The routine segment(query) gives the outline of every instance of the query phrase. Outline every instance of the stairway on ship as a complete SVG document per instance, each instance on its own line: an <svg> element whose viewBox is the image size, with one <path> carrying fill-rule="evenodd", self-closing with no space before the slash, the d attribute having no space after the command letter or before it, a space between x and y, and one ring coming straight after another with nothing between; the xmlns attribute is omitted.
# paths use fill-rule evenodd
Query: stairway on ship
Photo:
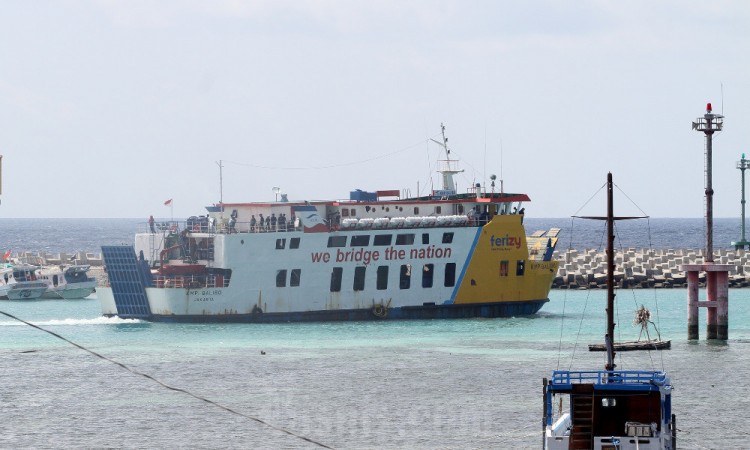
<svg viewBox="0 0 750 450"><path fill-rule="evenodd" d="M593 385L583 384L573 385L573 394L571 399L572 405L572 425L569 443L569 448L579 450L588 450L592 448L593 442Z"/></svg>

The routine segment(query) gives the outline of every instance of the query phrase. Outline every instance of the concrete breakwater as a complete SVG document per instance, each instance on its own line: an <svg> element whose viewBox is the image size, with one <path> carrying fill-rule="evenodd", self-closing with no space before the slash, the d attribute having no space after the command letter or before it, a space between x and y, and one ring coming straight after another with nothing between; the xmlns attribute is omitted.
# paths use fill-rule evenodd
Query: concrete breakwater
<svg viewBox="0 0 750 450"><path fill-rule="evenodd" d="M616 250L615 261L615 280L617 286L632 288L680 288L687 287L686 273L680 268L684 264L701 264L705 262L705 250L675 249L638 249L631 248L624 250ZM553 289L591 289L606 288L606 251L570 249L566 251L556 251L553 256L559 263L558 273L553 283ZM730 287L750 287L750 251L722 249L714 251L714 263L732 265L729 275ZM702 288L705 283L705 273L701 272L699 280Z"/></svg>
<svg viewBox="0 0 750 450"><path fill-rule="evenodd" d="M8 258L15 263L21 263L42 266L81 264L86 264L92 266L103 266L103 261L101 254L97 253L78 252L74 253L62 253L52 254L44 252L34 253L27 251L13 253Z"/></svg>

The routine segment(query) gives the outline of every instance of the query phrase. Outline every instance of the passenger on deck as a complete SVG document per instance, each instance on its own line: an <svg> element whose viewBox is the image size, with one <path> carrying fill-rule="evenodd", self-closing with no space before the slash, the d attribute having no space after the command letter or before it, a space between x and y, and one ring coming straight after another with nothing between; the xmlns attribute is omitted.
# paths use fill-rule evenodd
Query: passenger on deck
<svg viewBox="0 0 750 450"><path fill-rule="evenodd" d="M232 233L236 233L237 231L235 227L236 223L236 218L232 217L231 217L229 221L229 230L230 234Z"/></svg>
<svg viewBox="0 0 750 450"><path fill-rule="evenodd" d="M279 216L278 220L278 224L279 230L283 232L286 231L286 219L284 214L283 213Z"/></svg>
<svg viewBox="0 0 750 450"><path fill-rule="evenodd" d="M271 229L271 222L270 217L266 217L265 220L265 227L266 231L270 231Z"/></svg>
<svg viewBox="0 0 750 450"><path fill-rule="evenodd" d="M155 233L155 220L151 214L148 220L148 221L151 233Z"/></svg>
<svg viewBox="0 0 750 450"><path fill-rule="evenodd" d="M251 232L255 232L256 231L257 221L254 215L251 216L250 225L250 230Z"/></svg>
<svg viewBox="0 0 750 450"><path fill-rule="evenodd" d="M277 219L274 212L272 215L270 219L271 228L270 229L275 232L276 231L277 223Z"/></svg>
<svg viewBox="0 0 750 450"><path fill-rule="evenodd" d="M265 224L265 220L263 216L263 214L259 214L259 218L258 231L263 231Z"/></svg>

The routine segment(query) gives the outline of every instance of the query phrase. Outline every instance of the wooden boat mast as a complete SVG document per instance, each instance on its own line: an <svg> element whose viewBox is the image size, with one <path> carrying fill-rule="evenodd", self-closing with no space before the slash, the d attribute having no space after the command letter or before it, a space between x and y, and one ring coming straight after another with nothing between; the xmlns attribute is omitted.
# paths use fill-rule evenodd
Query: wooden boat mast
<svg viewBox="0 0 750 450"><path fill-rule="evenodd" d="M605 337L605 343L607 351L607 363L604 370L611 371L616 367L614 362L615 354L613 342L615 324L614 319L614 300L615 296L614 289L614 241L613 192L612 175L609 171L607 178L607 239L608 243L607 252L607 319L607 334Z"/></svg>

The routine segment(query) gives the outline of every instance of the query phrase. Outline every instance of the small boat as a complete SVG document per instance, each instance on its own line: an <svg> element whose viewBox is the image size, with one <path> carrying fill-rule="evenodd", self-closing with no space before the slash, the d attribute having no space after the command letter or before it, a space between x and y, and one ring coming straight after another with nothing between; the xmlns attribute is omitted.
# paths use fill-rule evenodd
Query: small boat
<svg viewBox="0 0 750 450"><path fill-rule="evenodd" d="M636 312L635 315L634 325L641 325L641 332L638 340L634 341L615 342L613 345L615 351L653 350L666 350L671 348L671 340L662 340L655 325L650 319L650 311L642 305ZM606 351L606 344L589 344L589 351ZM649 333L648 329L649 325L653 325L657 332L658 339L650 339ZM647 338L645 341L640 339L645 332Z"/></svg>
<svg viewBox="0 0 750 450"><path fill-rule="evenodd" d="M604 338L607 360L604 371L573 371L569 370L553 371L550 379L544 379L543 447L549 450L578 449L657 450L672 450L676 448L676 419L671 407L672 383L664 371L617 370L614 361L617 348L613 342L614 330L614 221L633 217L613 217L612 176L610 172L607 179L608 199L607 218L593 217L586 218L606 220L608 229L607 300L607 331ZM555 417L554 410L558 403L560 409L559 416ZM562 407L564 400L569 409L563 414Z"/></svg>
<svg viewBox="0 0 750 450"><path fill-rule="evenodd" d="M663 350L671 348L671 340L649 339L650 340L645 340L621 342L617 342L613 344L614 350L617 351L651 350ZM589 351L606 351L606 344L589 344Z"/></svg>
<svg viewBox="0 0 750 450"><path fill-rule="evenodd" d="M0 266L0 298L7 298L7 294L15 280L13 276L13 268L11 264L7 263L2 263Z"/></svg>
<svg viewBox="0 0 750 450"><path fill-rule="evenodd" d="M36 275L36 270L40 267L29 264L22 264L20 265L12 265L13 277L13 282L10 283L10 287L6 294L7 298L11 300L32 300L40 298L47 289L47 283L37 280Z"/></svg>
<svg viewBox="0 0 750 450"><path fill-rule="evenodd" d="M37 270L36 277L38 280L46 283L47 287L46 291L43 293L42 298L55 299L79 299L84 298L93 293L96 287L97 283L96 279L87 275L90 265L75 264L77 265L59 266L52 266L42 267Z"/></svg>

